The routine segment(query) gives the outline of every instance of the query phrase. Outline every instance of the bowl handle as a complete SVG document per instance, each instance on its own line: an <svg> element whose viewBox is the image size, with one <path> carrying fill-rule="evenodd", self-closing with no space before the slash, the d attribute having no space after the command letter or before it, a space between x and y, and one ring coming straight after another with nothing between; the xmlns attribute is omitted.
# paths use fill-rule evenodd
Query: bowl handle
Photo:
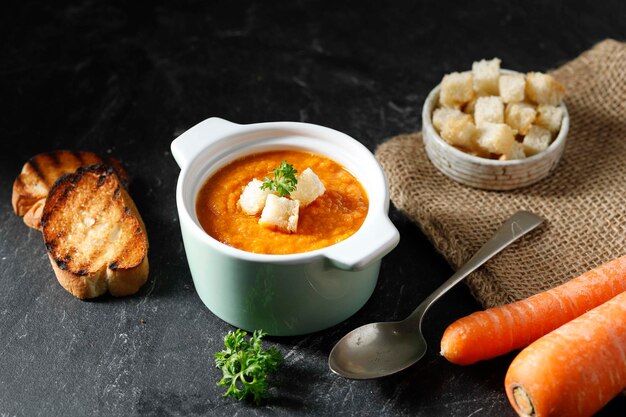
<svg viewBox="0 0 626 417"><path fill-rule="evenodd" d="M345 270L361 270L368 266L373 262L378 260L391 251L399 242L400 236L398 231L386 214L384 215L381 221L371 222L367 225L364 224L358 232L361 236L353 236L355 239L347 239L331 247L332 249L328 251L326 258L336 267Z"/></svg>
<svg viewBox="0 0 626 417"><path fill-rule="evenodd" d="M242 126L217 117L211 117L199 123L186 131L175 139L171 144L172 155L181 169L187 167L192 160L204 149L212 143L239 129ZM205 134L208 130L210 134Z"/></svg>

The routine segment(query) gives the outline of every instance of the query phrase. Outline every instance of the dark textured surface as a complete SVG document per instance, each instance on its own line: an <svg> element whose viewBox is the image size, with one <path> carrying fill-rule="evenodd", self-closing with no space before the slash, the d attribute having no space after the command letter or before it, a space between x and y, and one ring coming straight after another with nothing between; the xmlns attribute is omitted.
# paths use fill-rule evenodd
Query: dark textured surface
<svg viewBox="0 0 626 417"><path fill-rule="evenodd" d="M349 133L372 150L388 136L419 129L419 113L426 94L445 72L468 68L475 59L499 56L507 68L525 71L554 68L607 37L626 40L626 7L620 1L575 3L526 1L523 8L499 0L477 4L432 2L283 2L269 3L184 1L175 3L82 1L58 7L46 2L23 2L0 15L0 122L0 416L105 415L299 415L514 416L503 391L503 377L513 355L468 367L452 366L438 355L438 341L447 323L479 308L464 285L454 289L430 311L423 327L431 349L419 364L395 376L373 381L350 381L331 375L325 360L334 342L351 329L368 322L402 317L452 273L414 224L393 209L391 215L402 236L399 247L384 259L379 285L369 303L353 317L332 329L304 337L269 339L287 358L271 388L272 398L257 408L221 396L211 358L230 327L212 315L197 298L185 260L173 198L178 169L169 152L169 143L183 131L211 115L242 123L290 119L321 124ZM90 150L122 159L131 175L131 192L145 220L151 240L151 277L136 297L81 302L70 295L57 284L44 251L40 233L29 229L11 212L11 184L24 162L35 153L59 148ZM599 415L623 415L626 404L623 396L610 403Z"/></svg>

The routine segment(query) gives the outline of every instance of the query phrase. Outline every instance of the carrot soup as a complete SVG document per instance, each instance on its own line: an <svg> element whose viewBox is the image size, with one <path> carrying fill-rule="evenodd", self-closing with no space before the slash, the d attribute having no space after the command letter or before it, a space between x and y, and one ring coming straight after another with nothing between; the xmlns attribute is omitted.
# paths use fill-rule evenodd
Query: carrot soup
<svg viewBox="0 0 626 417"><path fill-rule="evenodd" d="M288 254L305 252L329 246L344 240L356 232L362 226L368 211L368 198L364 189L355 177L342 166L328 158L314 153L292 150L284 150L251 154L236 160L223 167L210 177L201 188L197 196L196 211L200 224L209 235L227 245L250 252L266 254ZM239 200L243 192L255 180L268 181L276 167L283 167L286 162L301 175L308 168L314 172L322 186L323 193L307 204L295 204L297 229L292 233L274 228L264 227L259 215L252 215L243 210ZM289 194L284 198L281 194L279 198L290 200ZM273 191L274 199L279 195ZM296 200L286 203L300 203Z"/></svg>

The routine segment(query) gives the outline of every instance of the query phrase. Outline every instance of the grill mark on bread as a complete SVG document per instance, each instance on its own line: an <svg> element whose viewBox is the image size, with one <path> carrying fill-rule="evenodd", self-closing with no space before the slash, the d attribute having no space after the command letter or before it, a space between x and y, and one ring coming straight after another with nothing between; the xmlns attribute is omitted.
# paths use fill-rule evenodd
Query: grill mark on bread
<svg viewBox="0 0 626 417"><path fill-rule="evenodd" d="M82 152L75 151L71 151L72 155L74 156L81 166L85 164Z"/></svg>
<svg viewBox="0 0 626 417"><path fill-rule="evenodd" d="M46 184L47 184L46 178L43 174L39 165L35 158L31 158L27 163L29 164L37 176Z"/></svg>
<svg viewBox="0 0 626 417"><path fill-rule="evenodd" d="M54 249L57 245L57 241L55 240L51 240L47 242L46 241L45 245L47 252L52 253Z"/></svg>
<svg viewBox="0 0 626 417"><path fill-rule="evenodd" d="M128 188L128 176L123 166L119 161L115 159L107 156L104 160L105 163L112 167L113 171L117 176L121 183L124 188Z"/></svg>
<svg viewBox="0 0 626 417"><path fill-rule="evenodd" d="M103 175L100 175L95 186L99 188L100 187L103 185L107 178L107 175L105 174L101 174Z"/></svg>
<svg viewBox="0 0 626 417"><path fill-rule="evenodd" d="M43 215L40 221L42 229L44 227L45 227L48 221L48 215Z"/></svg>
<svg viewBox="0 0 626 417"><path fill-rule="evenodd" d="M63 201L63 200L67 200L69 196L74 189L75 186L72 184L73 185L69 185L64 189L60 200Z"/></svg>
<svg viewBox="0 0 626 417"><path fill-rule="evenodd" d="M37 157L32 159L37 159L37 163L42 171L42 173L45 177L43 181L47 188L49 188L53 185L57 178L63 174L64 170L59 170L59 166L60 162L59 155L55 152L49 152L41 154Z"/></svg>
<svg viewBox="0 0 626 417"><path fill-rule="evenodd" d="M57 152L50 152L45 154L46 155L49 157L52 163L55 167L57 167L61 165L61 162L59 158L59 153Z"/></svg>

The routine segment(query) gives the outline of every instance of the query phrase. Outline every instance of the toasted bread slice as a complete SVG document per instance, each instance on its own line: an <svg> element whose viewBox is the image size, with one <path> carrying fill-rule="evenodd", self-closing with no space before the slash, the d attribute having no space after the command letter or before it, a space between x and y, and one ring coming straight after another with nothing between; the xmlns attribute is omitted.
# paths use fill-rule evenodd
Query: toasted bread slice
<svg viewBox="0 0 626 417"><path fill-rule="evenodd" d="M44 206L41 221L44 240L52 266L60 284L78 298L84 299L96 297L108 291L116 297L135 293L147 280L149 268L148 263L148 241L145 226L134 203L111 166L95 165L81 168L74 173L61 177L50 190Z"/></svg>
<svg viewBox="0 0 626 417"><path fill-rule="evenodd" d="M63 150L59 150L35 155L23 166L22 171L13 184L12 204L16 215L24 217L24 221L30 228L41 229L41 216L46 197L50 189L57 179L63 175L75 172L80 167L104 163L112 166L122 182L127 184L127 175L121 164L113 158L103 158L91 152L78 152Z"/></svg>

